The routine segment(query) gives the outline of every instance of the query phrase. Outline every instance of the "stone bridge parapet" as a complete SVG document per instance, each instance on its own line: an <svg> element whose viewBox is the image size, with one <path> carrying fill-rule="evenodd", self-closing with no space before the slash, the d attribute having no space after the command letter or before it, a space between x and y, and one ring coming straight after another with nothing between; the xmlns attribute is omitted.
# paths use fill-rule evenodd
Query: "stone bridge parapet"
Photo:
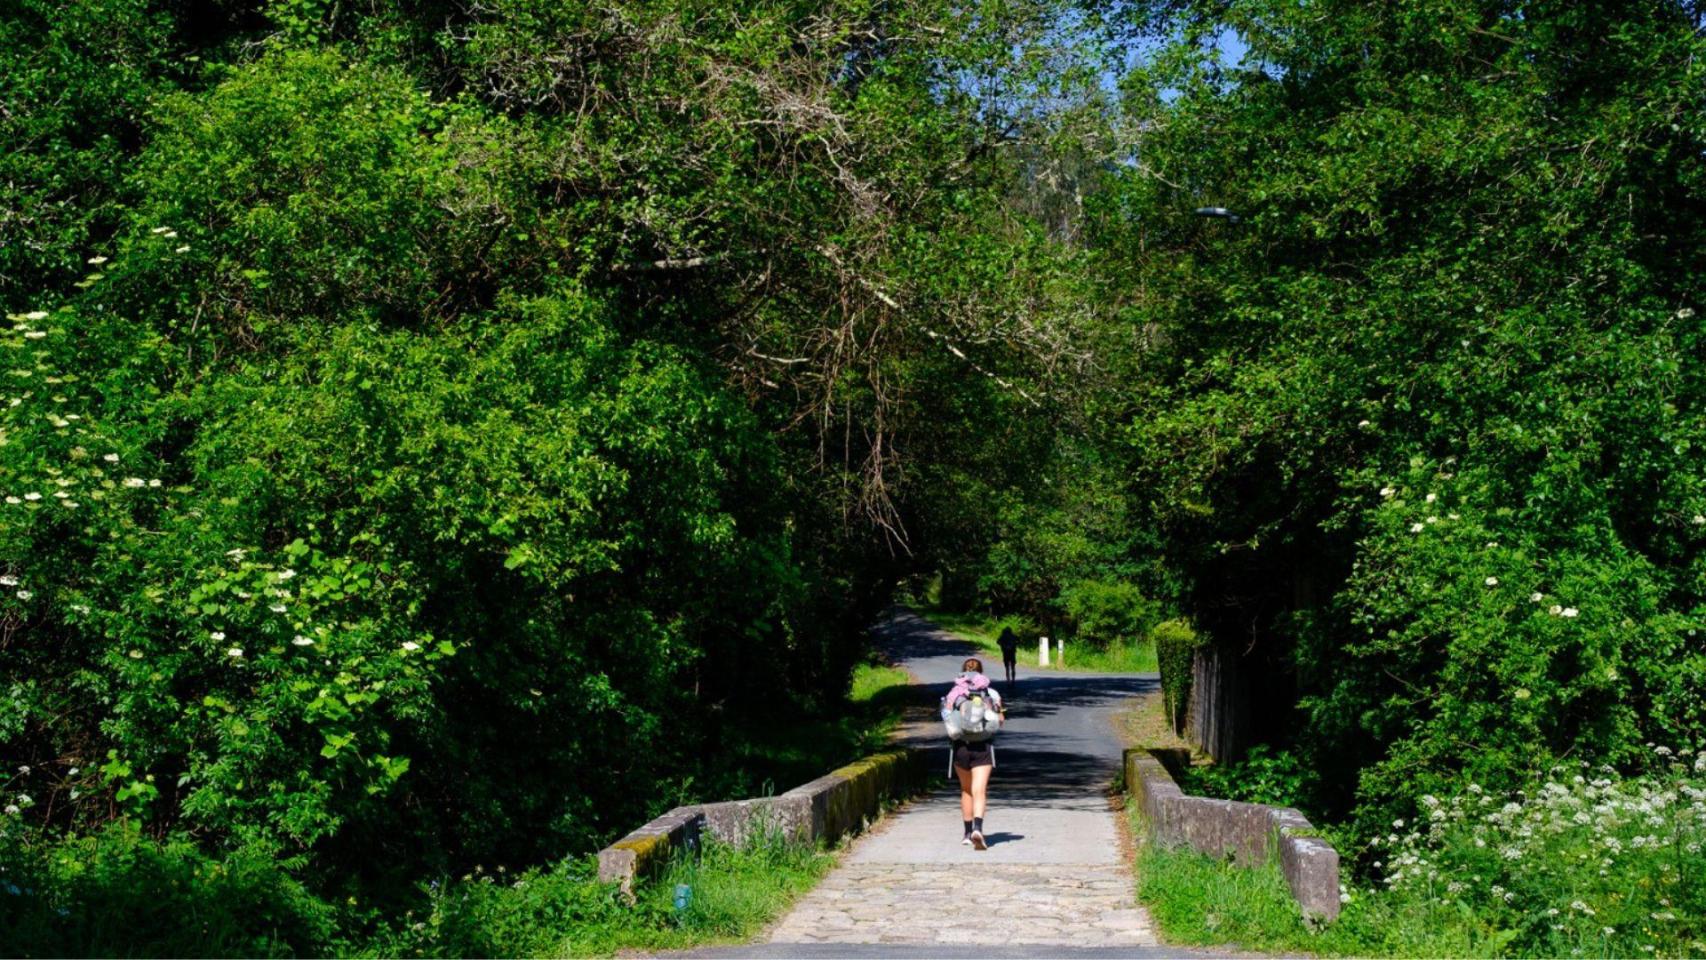
<svg viewBox="0 0 1706 960"><path fill-rule="evenodd" d="M676 807L598 852L599 880L619 884L630 896L635 877L667 865L675 852L692 848L704 834L735 846L745 845L758 831L776 831L793 840L832 843L879 815L883 803L912 795L927 779L925 753L900 746L872 755L777 796Z"/></svg>
<svg viewBox="0 0 1706 960"><path fill-rule="evenodd" d="M1125 785L1141 811L1149 840L1167 848L1187 847L1215 858L1228 858L1241 867L1263 866L1277 852L1281 870L1293 895L1306 917L1324 921L1336 919L1340 911L1339 855L1326 840L1314 835L1313 825L1296 809L1194 796L1183 792L1155 751L1137 748L1124 751Z"/></svg>

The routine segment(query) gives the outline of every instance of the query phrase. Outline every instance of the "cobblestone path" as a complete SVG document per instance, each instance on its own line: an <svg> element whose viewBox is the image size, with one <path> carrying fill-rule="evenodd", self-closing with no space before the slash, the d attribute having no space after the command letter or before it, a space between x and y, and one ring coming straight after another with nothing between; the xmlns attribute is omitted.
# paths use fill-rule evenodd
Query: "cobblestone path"
<svg viewBox="0 0 1706 960"><path fill-rule="evenodd" d="M1155 944L1146 914L1132 902L1132 876L1125 865L1003 865L975 878L975 891L966 893L967 874L963 869L924 865L846 863L797 905L772 934L772 943L948 944L959 945L1000 944L1106 947Z"/></svg>

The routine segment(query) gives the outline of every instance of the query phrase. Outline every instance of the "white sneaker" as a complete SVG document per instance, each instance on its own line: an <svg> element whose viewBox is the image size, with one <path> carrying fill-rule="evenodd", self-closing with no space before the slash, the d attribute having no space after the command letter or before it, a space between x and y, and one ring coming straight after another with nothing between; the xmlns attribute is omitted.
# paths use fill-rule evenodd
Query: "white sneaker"
<svg viewBox="0 0 1706 960"><path fill-rule="evenodd" d="M974 831L968 839L974 849L981 851L986 850L986 843L982 832Z"/></svg>
<svg viewBox="0 0 1706 960"><path fill-rule="evenodd" d="M973 843L971 835L967 834L962 840L962 845L971 846Z"/></svg>

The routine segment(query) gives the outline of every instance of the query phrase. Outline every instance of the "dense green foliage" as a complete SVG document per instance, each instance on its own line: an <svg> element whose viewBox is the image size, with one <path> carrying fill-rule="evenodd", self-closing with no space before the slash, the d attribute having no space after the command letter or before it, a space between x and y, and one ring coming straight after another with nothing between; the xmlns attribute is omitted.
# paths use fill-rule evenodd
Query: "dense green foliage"
<svg viewBox="0 0 1706 960"><path fill-rule="evenodd" d="M593 857L568 858L548 868L513 872L476 866L469 874L428 884L419 909L352 930L337 922L339 910L314 897L272 859L239 853L214 858L187 842L159 844L116 825L102 833L41 848L18 844L16 836L0 838L0 869L18 889L0 888L0 921L5 924L8 949L22 956L290 956L323 955L470 957L517 956L609 956L622 949L662 949L738 940L760 928L834 862L828 854L769 835L738 849L714 843L640 884L632 906L609 885L598 883ZM687 910L677 911L672 898L680 883L693 890ZM347 904L343 913L372 914L357 904Z"/></svg>
<svg viewBox="0 0 1706 960"><path fill-rule="evenodd" d="M1702 57L1695 13L1680 4L1347 3L1308 8L1255 1L1144 6L1177 40L1123 80L1126 110L1146 134L1092 216L1109 290L1157 341L1129 397L1128 447L1139 490L1198 625L1261 671L1260 726L1298 751L1330 810L1360 809L1367 833L1468 773L1507 787L1563 756L1588 756L1639 770L1649 741L1689 746L1706 730L1706 494L1698 464L1706 413L1699 297ZM1239 224L1189 217L1204 202L1234 208ZM1215 48L1226 29L1249 47L1236 61Z"/></svg>
<svg viewBox="0 0 1706 960"><path fill-rule="evenodd" d="M7 313L0 405L0 752L9 774L0 833L57 863L115 822L154 839L113 855L153 876L250 876L249 864L277 863L284 872L182 894L235 905L276 887L309 904L302 929L251 910L256 927L208 932L196 952L314 952L328 922L350 937L372 920L422 909L425 881L482 864L524 866L577 857L675 803L789 788L880 738L888 715L846 704L864 625L886 597L906 519L895 450L902 443L965 458L901 397L931 382L970 405L1029 404L1006 377L1041 353L1004 345L1003 324L1059 339L1047 267L1067 254L997 200L1013 177L997 148L1044 123L1030 105L1044 88L1094 87L1094 77L1044 51L1057 10L984 12L936 2L805 11L787 5L499 4L177 4L100 0L67 9L27 2L0 15L0 293ZM533 948L496 940L471 952Z"/></svg>
<svg viewBox="0 0 1706 960"><path fill-rule="evenodd" d="M1176 714L1197 639L1241 659L1261 753L1216 774L1223 792L1288 793L1339 823L1370 871L1373 838L1472 781L1498 793L1535 785L1561 758L1662 776L1652 743L1680 750L1706 741L1706 315L1697 313L1704 240L1701 12L1690 3L1136 1L635 2L18 1L0 20L0 755L8 850L103 852L208 897L310 904L267 930L209 931L208 950L291 952L426 908L425 881L500 862L519 869L575 857L673 802L760 792L866 743L881 724L845 704L865 625L903 582L939 577L942 607L1067 640L1069 665L1160 666ZM543 950L516 938L456 949ZM1193 216L1205 204L1232 207L1238 221Z"/></svg>

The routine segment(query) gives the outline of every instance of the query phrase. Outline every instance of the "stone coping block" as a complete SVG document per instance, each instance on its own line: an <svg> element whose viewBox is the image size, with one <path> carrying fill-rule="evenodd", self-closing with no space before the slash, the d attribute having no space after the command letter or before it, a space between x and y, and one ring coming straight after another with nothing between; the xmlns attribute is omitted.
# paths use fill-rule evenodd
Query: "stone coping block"
<svg viewBox="0 0 1706 960"><path fill-rule="evenodd" d="M636 876L659 868L667 863L672 850L690 848L697 843L704 817L697 807L678 807L642 826L598 853L598 872L600 881L619 883L625 895L632 896L632 885Z"/></svg>
<svg viewBox="0 0 1706 960"><path fill-rule="evenodd" d="M1306 916L1327 921L1335 920L1340 912L1339 857L1333 846L1315 835L1311 823L1296 809L1194 796L1183 792L1158 756L1146 749L1126 749L1124 759L1126 787L1143 815L1150 839L1166 848L1185 847L1247 867L1261 866L1275 853L1292 894Z"/></svg>
<svg viewBox="0 0 1706 960"><path fill-rule="evenodd" d="M925 752L895 747L855 762L778 796L678 807L647 823L598 853L599 880L619 884L630 898L636 877L666 866L673 851L694 846L703 832L731 845L743 846L761 831L776 830L793 840L832 842L859 829L880 813L883 802L909 795L928 780Z"/></svg>

